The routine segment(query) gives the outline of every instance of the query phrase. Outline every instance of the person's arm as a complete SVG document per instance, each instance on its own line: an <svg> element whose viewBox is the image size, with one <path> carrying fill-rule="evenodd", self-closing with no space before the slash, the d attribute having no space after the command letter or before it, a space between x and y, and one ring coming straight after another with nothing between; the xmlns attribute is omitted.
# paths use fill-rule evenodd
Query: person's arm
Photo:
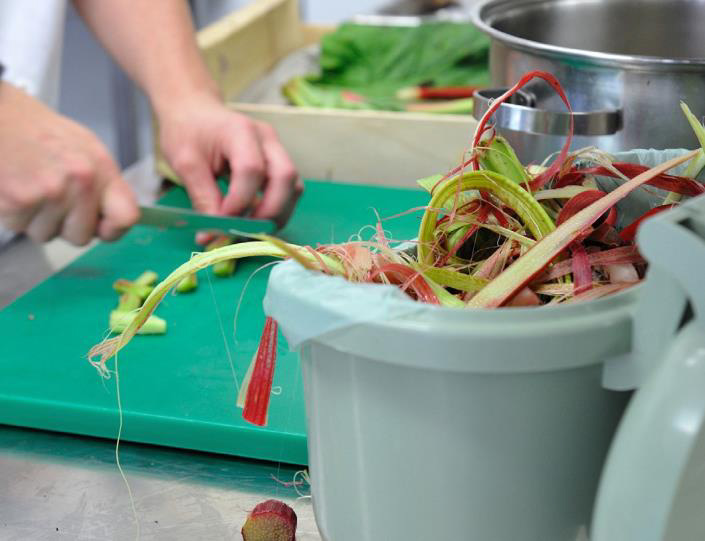
<svg viewBox="0 0 705 541"><path fill-rule="evenodd" d="M138 219L138 210L133 194L104 145L90 131L69 119L58 114L10 83L3 80L0 85L0 224L16 232L24 232L37 241L45 241L60 235L74 244L87 244L96 234L105 240L114 240Z"/></svg>
<svg viewBox="0 0 705 541"><path fill-rule="evenodd" d="M181 0L73 0L76 8L104 45L127 72L147 94L158 119L161 145L169 164L182 178L196 208L208 213L239 214L254 205L253 216L286 220L302 187L292 163L271 127L227 109L203 62L195 41L194 30L187 3ZM222 199L213 179L228 164L231 172L230 188L226 197ZM261 189L264 193L260 202L255 198Z"/></svg>

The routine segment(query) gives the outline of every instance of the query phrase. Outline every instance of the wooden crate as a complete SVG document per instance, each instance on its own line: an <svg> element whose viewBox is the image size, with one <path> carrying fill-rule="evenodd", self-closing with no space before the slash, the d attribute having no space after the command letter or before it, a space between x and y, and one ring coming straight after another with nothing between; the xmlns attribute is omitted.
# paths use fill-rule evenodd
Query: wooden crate
<svg viewBox="0 0 705 541"><path fill-rule="evenodd" d="M303 178L337 181L372 183L412 187L416 179L448 170L460 162L477 123L469 116L373 111L356 111L260 104L241 103L236 100L230 102L231 107L274 126ZM306 45L316 42L332 28L301 23L297 0L257 0L251 4L205 28L198 35L198 42L208 67L225 96L235 96L264 75L280 60L290 53ZM162 160L157 160L160 174L173 178L173 174Z"/></svg>

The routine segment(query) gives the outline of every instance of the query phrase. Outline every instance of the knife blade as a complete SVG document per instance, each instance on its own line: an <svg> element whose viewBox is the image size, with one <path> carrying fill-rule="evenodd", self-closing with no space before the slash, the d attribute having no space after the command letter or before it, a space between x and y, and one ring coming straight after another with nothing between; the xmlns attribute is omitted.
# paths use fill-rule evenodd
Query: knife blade
<svg viewBox="0 0 705 541"><path fill-rule="evenodd" d="M189 229L197 231L220 231L233 234L242 233L274 233L277 229L276 223L270 220L256 219L243 217L210 215L200 213L187 209L158 205L153 206L140 206L140 218L138 224L166 228Z"/></svg>

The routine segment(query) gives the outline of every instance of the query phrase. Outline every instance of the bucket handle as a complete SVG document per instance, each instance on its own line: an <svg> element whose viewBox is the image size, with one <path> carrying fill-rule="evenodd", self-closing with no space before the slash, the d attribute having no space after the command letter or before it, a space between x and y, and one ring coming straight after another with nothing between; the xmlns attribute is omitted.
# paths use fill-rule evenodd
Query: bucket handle
<svg viewBox="0 0 705 541"><path fill-rule="evenodd" d="M630 404L614 438L600 482L591 533L592 541L663 541L674 499L698 436L705 427L705 296L700 285L705 267L705 197L701 196L644 224L639 233L639 245L650 266L643 302L638 305L634 320L634 336L645 339L650 330L653 336L647 341L656 354L644 355L645 349L622 358L617 363L639 366L631 372L644 381ZM674 303L657 305L659 297L674 294ZM611 384L608 371L605 384ZM670 339L664 339L670 331Z"/></svg>
<svg viewBox="0 0 705 541"><path fill-rule="evenodd" d="M571 113L545 110L536 108L536 97L530 92L520 90L506 102L501 105L494 115L497 128L523 132L546 135L565 136L569 134ZM592 136L613 135L622 129L622 109L613 110L582 112L573 112L574 126L574 136ZM509 88L496 88L476 91L473 96L473 110L475 118L481 118L490 106L491 101L501 96Z"/></svg>

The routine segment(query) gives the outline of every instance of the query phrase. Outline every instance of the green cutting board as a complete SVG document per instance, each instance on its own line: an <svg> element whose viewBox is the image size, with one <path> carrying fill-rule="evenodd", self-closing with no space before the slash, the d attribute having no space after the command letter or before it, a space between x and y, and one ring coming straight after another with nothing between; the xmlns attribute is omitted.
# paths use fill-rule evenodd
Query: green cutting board
<svg viewBox="0 0 705 541"><path fill-rule="evenodd" d="M256 273L246 289L234 334L235 310L246 280L268 260L263 258L240 262L234 277L216 278L210 269L199 271L199 288L191 294L167 296L155 313L169 322L166 335L136 337L119 355L119 387L124 419L122 438L126 440L298 464L307 462L303 390L297 354L290 352L281 338L268 423L263 429L244 422L236 405L236 379L240 383L257 346L264 320L261 302L266 288L268 268ZM86 351L106 335L108 314L118 301L111 285L118 278L134 278L149 268L163 277L189 257L196 247L192 233L137 226L117 243L101 243L0 312L0 423L115 439L118 433L117 378L102 379L86 359ZM309 181L292 219L279 236L296 244L341 243L376 221L374 209L384 218L427 203L429 197L422 191ZM420 217L417 212L384 222L385 229L401 240L415 237ZM179 187L165 196L164 204L186 207L188 199Z"/></svg>

